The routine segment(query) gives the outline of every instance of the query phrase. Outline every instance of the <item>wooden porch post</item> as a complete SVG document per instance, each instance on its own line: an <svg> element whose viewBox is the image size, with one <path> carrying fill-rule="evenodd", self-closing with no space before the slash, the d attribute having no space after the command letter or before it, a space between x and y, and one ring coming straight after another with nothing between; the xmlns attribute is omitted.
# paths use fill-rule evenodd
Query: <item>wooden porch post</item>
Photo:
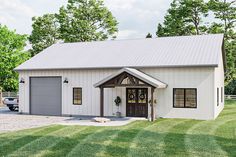
<svg viewBox="0 0 236 157"><path fill-rule="evenodd" d="M100 87L100 116L103 117L104 115L104 88L102 87Z"/></svg>
<svg viewBox="0 0 236 157"><path fill-rule="evenodd" d="M151 121L154 121L155 119L154 105L154 97L153 96L154 92L154 88L152 86L151 88Z"/></svg>

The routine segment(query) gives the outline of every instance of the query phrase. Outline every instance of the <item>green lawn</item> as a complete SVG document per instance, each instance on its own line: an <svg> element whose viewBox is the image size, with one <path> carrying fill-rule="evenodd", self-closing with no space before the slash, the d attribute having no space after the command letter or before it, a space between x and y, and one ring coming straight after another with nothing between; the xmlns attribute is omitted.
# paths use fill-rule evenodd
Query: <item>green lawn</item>
<svg viewBox="0 0 236 157"><path fill-rule="evenodd" d="M103 127L69 126L63 126L57 125L27 130L4 134L0 134L0 156L57 156L80 156L78 157L84 156L88 157L93 156L142 156L146 157L151 156L200 156L236 156L236 102L230 101L228 100L224 110L216 120L212 121L203 121L180 119L159 119L155 122L138 121L122 127Z"/></svg>

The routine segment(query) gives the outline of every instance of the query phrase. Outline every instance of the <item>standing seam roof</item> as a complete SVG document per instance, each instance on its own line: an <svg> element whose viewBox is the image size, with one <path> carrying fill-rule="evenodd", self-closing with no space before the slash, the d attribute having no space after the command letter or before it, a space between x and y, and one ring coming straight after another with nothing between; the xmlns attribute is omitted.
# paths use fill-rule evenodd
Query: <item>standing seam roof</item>
<svg viewBox="0 0 236 157"><path fill-rule="evenodd" d="M222 53L223 34L216 34L212 35L200 35L192 36L170 37L164 37L152 39L123 40L111 41L88 42L80 43L71 43L57 44L53 45L19 66L14 70L31 70L54 69L75 69L98 68L103 68L144 67L163 67L208 66L218 66L219 62L219 57Z"/></svg>

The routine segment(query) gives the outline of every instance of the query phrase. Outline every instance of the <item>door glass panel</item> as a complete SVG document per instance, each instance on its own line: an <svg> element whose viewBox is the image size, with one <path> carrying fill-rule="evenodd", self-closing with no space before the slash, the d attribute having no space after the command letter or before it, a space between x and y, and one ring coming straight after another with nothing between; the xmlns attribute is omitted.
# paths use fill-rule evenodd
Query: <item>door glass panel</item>
<svg viewBox="0 0 236 157"><path fill-rule="evenodd" d="M145 89L139 89L138 92L138 103L146 103L147 102L147 98L146 100L147 97L147 94Z"/></svg>
<svg viewBox="0 0 236 157"><path fill-rule="evenodd" d="M136 103L136 90L134 89L129 89L128 92L128 103Z"/></svg>

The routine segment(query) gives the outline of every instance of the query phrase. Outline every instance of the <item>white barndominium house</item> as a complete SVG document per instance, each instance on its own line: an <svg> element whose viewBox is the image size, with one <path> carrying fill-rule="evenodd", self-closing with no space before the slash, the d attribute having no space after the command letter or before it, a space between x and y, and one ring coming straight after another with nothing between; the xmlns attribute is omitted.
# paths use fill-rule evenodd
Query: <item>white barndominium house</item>
<svg viewBox="0 0 236 157"><path fill-rule="evenodd" d="M158 117L169 118L185 118L209 120L217 117L224 107L224 83L225 57L223 39L223 34L218 34L214 35L206 35L175 37L167 37L152 39L146 39L115 41L106 41L75 43L66 43L53 45L16 68L15 70L19 72L19 99L20 97L19 112L27 114L39 115L86 116L115 116L117 109L114 100L118 95L121 99L120 111L122 116L127 117L146 117L152 120Z"/></svg>

